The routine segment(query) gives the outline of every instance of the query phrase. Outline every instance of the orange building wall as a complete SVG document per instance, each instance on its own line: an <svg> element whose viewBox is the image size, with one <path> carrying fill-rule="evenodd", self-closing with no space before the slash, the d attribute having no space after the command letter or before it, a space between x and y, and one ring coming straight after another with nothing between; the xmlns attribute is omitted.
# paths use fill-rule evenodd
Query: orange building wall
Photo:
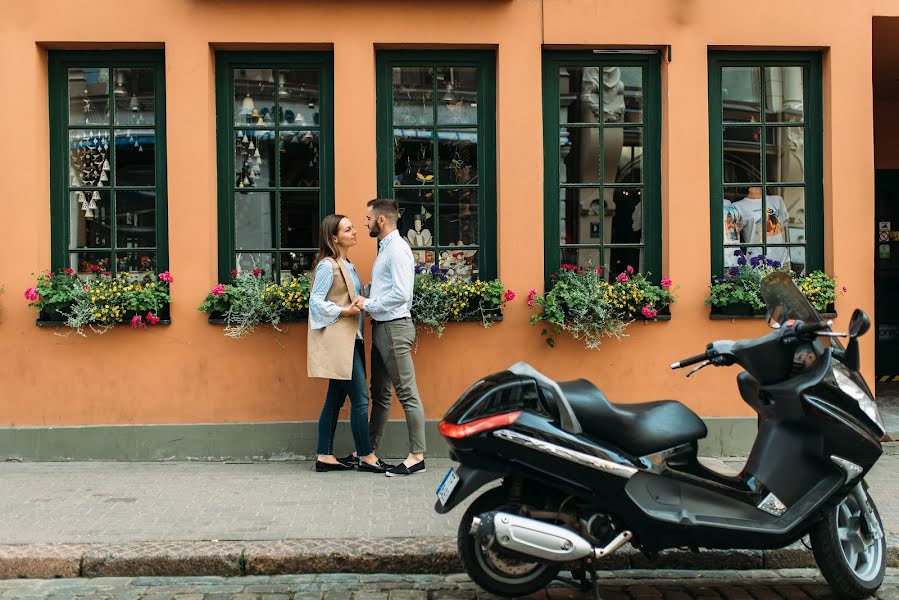
<svg viewBox="0 0 899 600"><path fill-rule="evenodd" d="M333 47L335 71L336 208L361 224L366 200L375 195L375 49L390 47L489 47L497 50L498 257L500 277L520 296L507 307L505 320L486 331L475 324L450 325L441 340L424 335L414 359L428 418L438 418L473 379L522 359L556 378L587 377L616 401L679 398L703 416L750 415L735 391L736 369L708 370L689 380L667 368L672 360L697 353L712 339L753 337L764 332L762 321L710 321L704 304L709 276L707 53L710 47L821 48L824 52L826 266L850 291L837 302L840 328L856 305L873 312L873 265L867 240L873 219L873 119L871 81L871 31L873 10L894 10L882 1L795 0L768 10L734 0L466 0L455 2L380 0L263 0L250 4L228 0L158 0L138 3L97 0L89 6L64 0L33 0L6 4L0 24L0 110L6 135L0 146L4 177L3 233L0 237L0 280L8 289L0 299L0 425L179 423L301 420L317 418L324 393L324 383L305 378L305 325L293 325L276 340L267 328L239 342L228 339L195 308L217 280L214 49ZM551 350L529 324L524 297L543 277L541 45L546 47L673 46L673 63L663 63L663 272L679 286L671 322L633 324L626 339L606 342L598 352L562 338ZM37 327L21 293L50 262L49 167L46 49L134 46L165 47L170 266L174 276L172 325L140 332L122 328L103 336L63 337ZM364 239L352 258L368 274L376 246ZM862 341L866 376L873 379L873 336Z"/></svg>

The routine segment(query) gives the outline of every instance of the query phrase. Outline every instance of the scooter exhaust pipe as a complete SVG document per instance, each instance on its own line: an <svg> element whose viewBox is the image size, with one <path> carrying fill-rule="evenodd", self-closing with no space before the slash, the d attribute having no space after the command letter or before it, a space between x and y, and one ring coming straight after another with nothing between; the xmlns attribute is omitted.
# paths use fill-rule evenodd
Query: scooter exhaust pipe
<svg viewBox="0 0 899 600"><path fill-rule="evenodd" d="M585 539L571 530L537 520L502 512L484 513L473 519L471 533L478 536L482 543L486 545L491 537L502 547L514 553L553 562L566 562L589 558L603 558L613 553L634 537L630 530L620 533L604 547L595 547Z"/></svg>

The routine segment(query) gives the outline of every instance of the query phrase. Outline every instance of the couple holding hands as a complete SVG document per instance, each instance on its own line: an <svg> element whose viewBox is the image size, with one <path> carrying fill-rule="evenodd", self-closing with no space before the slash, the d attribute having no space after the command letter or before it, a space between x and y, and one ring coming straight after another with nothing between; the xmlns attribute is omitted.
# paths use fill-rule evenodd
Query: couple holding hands
<svg viewBox="0 0 899 600"><path fill-rule="evenodd" d="M344 215L332 214L324 218L320 230L320 242L310 295L307 362L308 376L330 379L318 427L316 472L357 470L391 476L404 476L425 471L424 453L425 449L424 413L416 383L412 352L416 330L411 318L414 275L414 259L409 245L401 238L397 229L398 209L393 199L374 199L367 203L366 225L370 236L379 239L379 251L372 269L370 289L364 297L359 275L348 257L349 250L357 244L357 233L351 221ZM405 413L409 438L409 454L401 464L394 466L381 461L376 454L387 423L394 388ZM333 441L340 410L348 395L351 403L350 426L356 452L337 459L333 453ZM371 417L368 412L369 398L364 359L363 312L368 313L372 321L371 378Z"/></svg>

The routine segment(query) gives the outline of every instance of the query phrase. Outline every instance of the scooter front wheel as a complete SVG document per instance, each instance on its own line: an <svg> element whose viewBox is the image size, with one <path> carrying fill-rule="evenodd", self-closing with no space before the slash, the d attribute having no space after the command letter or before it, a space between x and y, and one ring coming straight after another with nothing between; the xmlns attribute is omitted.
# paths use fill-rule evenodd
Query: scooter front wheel
<svg viewBox="0 0 899 600"><path fill-rule="evenodd" d="M513 507L506 506L506 491L502 488L495 488L484 493L473 502L463 516L458 529L458 550L465 571L476 584L486 591L500 596L513 597L526 596L545 588L558 574L559 568L553 565L536 561L532 562L515 558L503 557L492 548L484 547L470 531L474 517L485 512L501 509L513 511Z"/></svg>
<svg viewBox="0 0 899 600"><path fill-rule="evenodd" d="M886 541L882 523L875 505L863 483L858 483L838 506L825 509L821 520L810 532L813 551L817 564L836 595L843 598L860 599L870 596L879 588L884 578L886 562Z"/></svg>

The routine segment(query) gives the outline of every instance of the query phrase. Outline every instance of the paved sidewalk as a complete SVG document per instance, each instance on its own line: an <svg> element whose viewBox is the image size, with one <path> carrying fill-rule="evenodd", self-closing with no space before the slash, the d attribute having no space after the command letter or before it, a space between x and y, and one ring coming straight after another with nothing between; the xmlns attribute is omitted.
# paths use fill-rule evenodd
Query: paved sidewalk
<svg viewBox="0 0 899 600"><path fill-rule="evenodd" d="M154 575L261 574L344 570L356 572L447 573L458 569L454 538L461 509L440 516L433 511L435 489L451 463L447 460L429 460L427 473L403 479L358 473L314 473L310 463L6 463L0 464L0 545L0 577ZM657 565L690 568L746 568L811 566L811 554L799 547L784 552L672 553ZM888 533L899 534L899 456L884 456L868 478ZM636 568L649 566L638 553L624 551L612 557L608 568ZM720 470L740 467L739 461L708 461ZM892 561L899 565L899 546Z"/></svg>

